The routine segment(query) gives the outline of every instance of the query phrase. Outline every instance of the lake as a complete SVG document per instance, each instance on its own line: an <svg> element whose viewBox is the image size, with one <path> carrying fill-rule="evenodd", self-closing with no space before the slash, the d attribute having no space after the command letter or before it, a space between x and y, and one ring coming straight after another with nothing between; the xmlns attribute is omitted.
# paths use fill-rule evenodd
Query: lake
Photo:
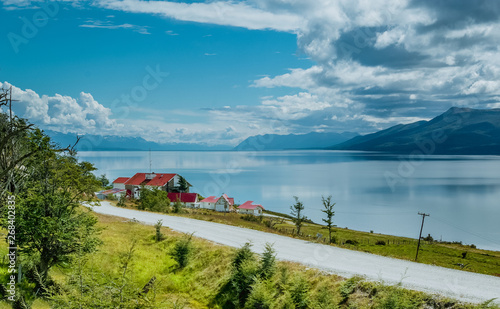
<svg viewBox="0 0 500 309"><path fill-rule="evenodd" d="M79 159L91 162L98 168L97 175L106 174L111 181L120 176L129 177L138 172L149 172L150 164L153 172L179 173L193 185L190 192L196 192L204 196L227 194L239 204L251 200L269 210L288 213L294 201L293 196L298 196L305 206L305 214L315 222L320 222L323 216L321 198L332 194L336 212L334 219L337 226L358 230L418 238L422 217L416 213L423 212L430 214L425 220L423 235L431 234L434 238L450 241L462 241L485 249L500 250L500 156L428 156L423 159L397 155L363 152L333 151L270 151L256 152L235 151L219 152L129 151L83 151L78 153Z"/></svg>

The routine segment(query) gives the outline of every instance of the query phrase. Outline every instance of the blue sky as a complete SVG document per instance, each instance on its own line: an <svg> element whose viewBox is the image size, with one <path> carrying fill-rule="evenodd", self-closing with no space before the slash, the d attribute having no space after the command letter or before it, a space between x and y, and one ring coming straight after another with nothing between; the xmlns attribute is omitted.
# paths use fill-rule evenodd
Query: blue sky
<svg viewBox="0 0 500 309"><path fill-rule="evenodd" d="M14 85L14 93L19 100L15 111L44 128L65 132L136 136L155 141L234 145L250 135L269 133L307 133L313 131L353 131L367 133L396 124L431 118L454 106L485 108L500 107L500 57L498 52L500 4L496 1L346 1L249 0L245 1L144 1L137 0L49 1L4 0L0 7L1 17L0 82L4 86Z"/></svg>

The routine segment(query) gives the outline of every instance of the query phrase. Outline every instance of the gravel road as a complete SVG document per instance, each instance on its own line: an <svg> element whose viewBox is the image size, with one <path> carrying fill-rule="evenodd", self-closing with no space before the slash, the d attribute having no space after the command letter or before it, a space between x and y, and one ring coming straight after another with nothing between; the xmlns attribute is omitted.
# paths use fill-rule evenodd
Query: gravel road
<svg viewBox="0 0 500 309"><path fill-rule="evenodd" d="M273 243L278 259L296 262L332 273L346 277L357 275L362 276L369 280L378 281L388 284L396 284L401 283L404 287L429 293L443 295L459 300L471 302L480 302L495 298L495 303L500 303L500 278L492 276L478 274L384 257L366 253L324 245L259 231L210 222L186 218L158 214L115 207L102 200L101 205L92 208L98 213L117 216L137 220L145 224L152 225L162 218L163 225L177 231L189 233L195 232L195 236L228 246L239 247L249 240L253 245L253 250L258 253L262 253L266 242Z"/></svg>

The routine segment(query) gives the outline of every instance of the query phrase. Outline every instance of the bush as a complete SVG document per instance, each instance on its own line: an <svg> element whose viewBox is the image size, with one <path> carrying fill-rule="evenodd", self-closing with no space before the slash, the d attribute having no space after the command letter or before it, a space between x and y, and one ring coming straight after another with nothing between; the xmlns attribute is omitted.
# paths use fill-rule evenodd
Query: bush
<svg viewBox="0 0 500 309"><path fill-rule="evenodd" d="M127 198L125 194L121 194L117 204L117 206L122 207L126 206L125 205L126 200Z"/></svg>
<svg viewBox="0 0 500 309"><path fill-rule="evenodd" d="M360 244L359 243L359 242L355 240L351 240L349 239L345 241L345 244L356 245Z"/></svg>
<svg viewBox="0 0 500 309"><path fill-rule="evenodd" d="M386 242L382 240L377 240L375 244L375 245L379 245L384 246L386 245Z"/></svg>
<svg viewBox="0 0 500 309"><path fill-rule="evenodd" d="M160 212L165 212L165 213L169 212L170 206L170 201L168 198L168 193L157 188L148 189L142 186L140 192L140 198L138 208L140 210L148 210Z"/></svg>
<svg viewBox="0 0 500 309"><path fill-rule="evenodd" d="M261 222L262 220L262 216L256 216L249 214L244 214L246 215L242 215L240 218L246 221L253 222Z"/></svg>
<svg viewBox="0 0 500 309"><path fill-rule="evenodd" d="M180 201L176 201L175 203L174 201L173 208L173 212L176 213L182 213L183 211L183 207L184 207L182 203Z"/></svg>
<svg viewBox="0 0 500 309"><path fill-rule="evenodd" d="M267 243L266 242L265 250L262 256L260 269L259 270L259 274L262 279L266 279L272 277L275 272L276 268L275 257L275 252L271 244Z"/></svg>
<svg viewBox="0 0 500 309"><path fill-rule="evenodd" d="M156 231L155 238L156 242L163 240L164 236L161 232L162 222L162 220L158 220L156 224L154 226Z"/></svg>
<svg viewBox="0 0 500 309"><path fill-rule="evenodd" d="M193 234L187 234L186 237L176 242L173 249L172 254L173 259L177 262L179 270L187 266L192 249L192 245L191 242Z"/></svg>
<svg viewBox="0 0 500 309"><path fill-rule="evenodd" d="M309 283L302 275L298 275L292 283L290 290L290 295L292 300L295 305L295 308L299 309L308 308L309 300L309 295L308 297L309 289Z"/></svg>
<svg viewBox="0 0 500 309"><path fill-rule="evenodd" d="M270 309L272 305L273 295L269 291L273 287L268 286L267 282L263 281L257 280L252 287L244 308L252 309L256 308L265 309Z"/></svg>

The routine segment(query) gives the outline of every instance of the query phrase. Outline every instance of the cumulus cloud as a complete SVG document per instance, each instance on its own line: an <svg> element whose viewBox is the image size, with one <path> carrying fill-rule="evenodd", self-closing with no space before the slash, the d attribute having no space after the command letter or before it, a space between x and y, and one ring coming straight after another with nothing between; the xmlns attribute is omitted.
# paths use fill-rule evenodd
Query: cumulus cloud
<svg viewBox="0 0 500 309"><path fill-rule="evenodd" d="M78 98L56 94L51 96L47 95L40 95L30 89L22 89L12 85L7 82L0 83L0 88L7 88L12 86L12 94L17 100L13 105L13 111L20 117L27 118L32 122L43 128L65 133L71 132L76 133L106 134L115 133L120 129L120 126L115 120L111 119L111 110L98 103L89 93L81 92Z"/></svg>
<svg viewBox="0 0 500 309"><path fill-rule="evenodd" d="M254 81L250 86L270 88L289 87L295 94L299 88L301 93L263 100L262 105L252 109L252 113L259 113L264 110L275 117L306 126L305 120L309 119L311 128L316 125L336 125L330 121L356 121L358 131L372 130L382 124L391 125L399 121L409 121L434 116L454 105L465 105L473 107L487 107L499 95L500 59L497 55L500 23L500 2L484 0L473 1L391 0L372 1L366 0L326 0L310 1L288 0L209 1L199 3L129 0L122 1L106 0L99 2L102 7L129 12L157 14L174 19L262 30L267 29L296 33L298 48L317 64L307 68L294 68L285 74L260 78ZM298 102L312 107L298 110ZM321 112L333 117L321 117Z"/></svg>

